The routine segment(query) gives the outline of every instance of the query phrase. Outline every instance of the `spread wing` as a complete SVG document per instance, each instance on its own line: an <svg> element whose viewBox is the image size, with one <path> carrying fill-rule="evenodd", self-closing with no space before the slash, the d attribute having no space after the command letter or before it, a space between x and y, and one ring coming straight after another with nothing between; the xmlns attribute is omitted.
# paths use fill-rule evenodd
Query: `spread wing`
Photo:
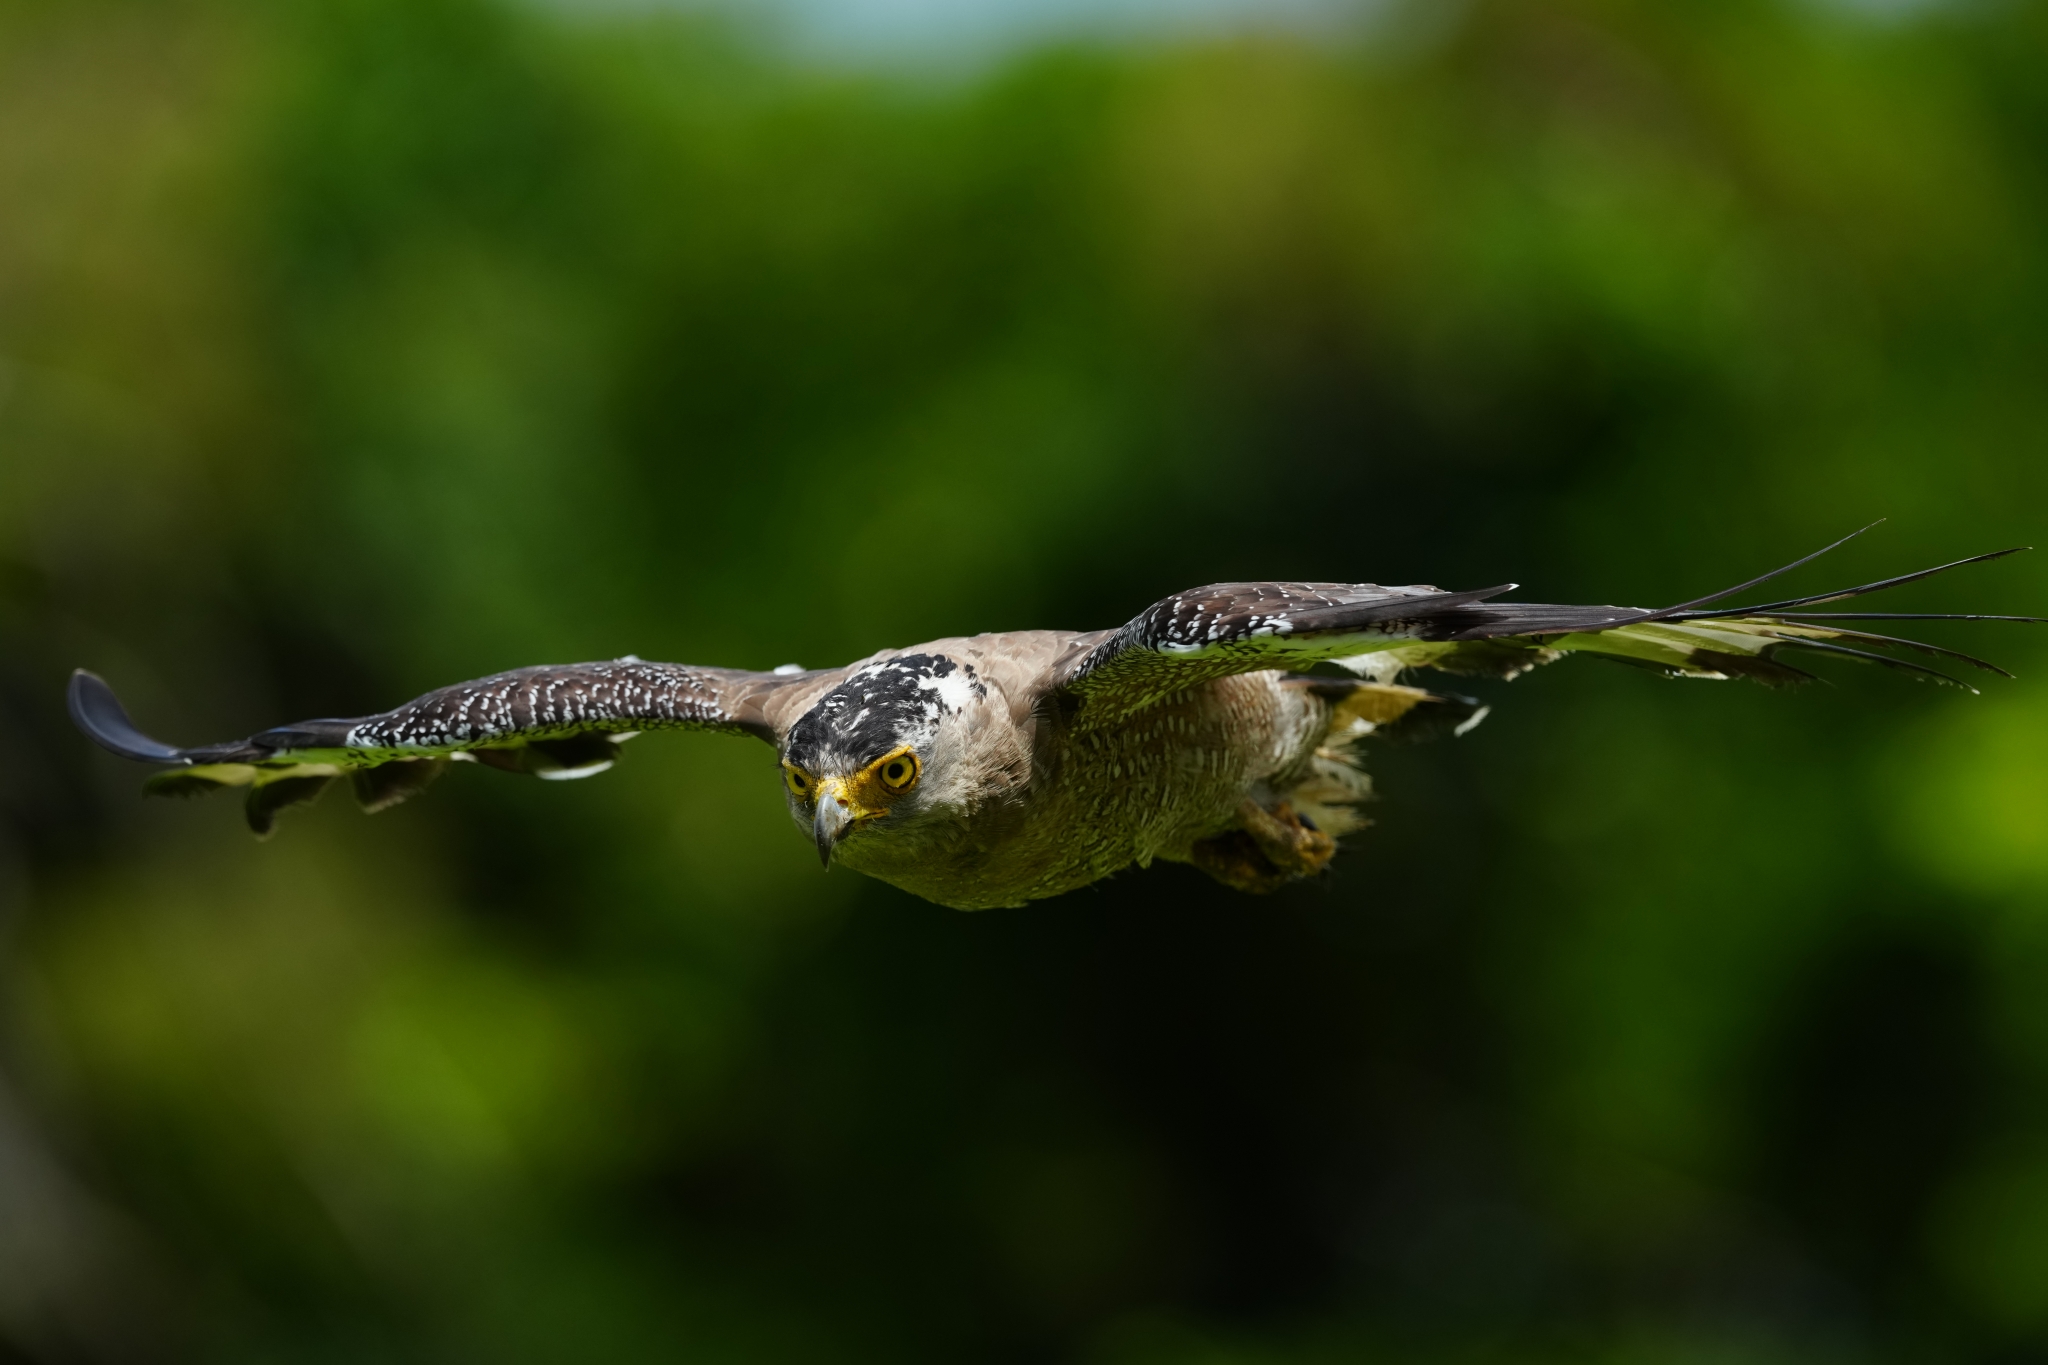
<svg viewBox="0 0 2048 1365"><path fill-rule="evenodd" d="M384 810L422 789L454 761L471 761L508 771L555 779L589 776L611 766L623 741L650 729L701 729L746 734L775 743L774 699L786 689L818 679L819 672L764 673L627 660L525 668L439 689L385 713L349 719L317 719L271 729L238 741L188 748L167 745L140 732L104 680L82 669L73 674L68 695L72 720L93 740L121 757L169 766L145 784L153 794L195 794L223 787L249 787L246 809L251 829L268 835L280 808L313 799L345 772L365 810Z"/></svg>
<svg viewBox="0 0 2048 1365"><path fill-rule="evenodd" d="M1813 676L1777 656L1792 649L1812 651L1878 664L1962 686L1947 673L1879 651L1902 649L1949 657L2001 674L1995 666L1956 651L1852 628L1846 622L1900 619L1988 619L2038 621L2036 617L1800 611L1804 607L1857 597L2016 551L2004 550L1860 586L1745 608L1703 609L1813 560L1825 549L1744 584L1674 607L1654 609L1495 602L1515 585L1452 594L1428 586L1386 587L1371 584L1251 583L1212 585L1164 598L1117 631L1095 639L1063 670L1053 686L1076 704L1083 727L1114 723L1174 693L1224 675L1267 669L1295 669L1326 660L1368 676L1390 678L1408 666L1509 677L1572 652L1595 653L1676 675L1715 678L1746 676L1768 683L1798 682Z"/></svg>

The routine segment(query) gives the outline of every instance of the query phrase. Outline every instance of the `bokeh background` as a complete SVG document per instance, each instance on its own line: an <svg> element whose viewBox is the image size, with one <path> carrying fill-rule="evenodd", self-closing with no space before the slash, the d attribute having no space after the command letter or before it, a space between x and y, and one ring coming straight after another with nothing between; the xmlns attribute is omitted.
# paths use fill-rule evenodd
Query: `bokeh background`
<svg viewBox="0 0 2048 1365"><path fill-rule="evenodd" d="M1798 692L1680 682L1581 660L1483 691L1496 713L1467 739L1373 755L1384 801L1328 878L1261 901L1167 865L1033 908L962 916L816 864L759 745L715 736L649 737L599 781L554 786L461 769L422 800L368 821L334 795L257 845L231 802L143 802L137 769L89 748L61 712L70 667L102 671L152 732L199 743L310 715L355 714L502 667L623 654L766 668L988 628L1113 625L1171 589L1232 577L1524 584L1531 600L1664 604L1742 579L1883 515L1889 523L1790 583L1813 590L2048 536L2048 5L1550 0L1279 8L1013 5L977 29L970 8L821 5L791 14L458 0L11 0L0 24L0 1361L1066 1363L1077 1365L2014 1362L2048 1359L2048 636L2021 626L1931 629L2022 674L1972 697L1849 666ZM2048 562L2023 556L1899 593L1897 609L2043 610Z"/></svg>

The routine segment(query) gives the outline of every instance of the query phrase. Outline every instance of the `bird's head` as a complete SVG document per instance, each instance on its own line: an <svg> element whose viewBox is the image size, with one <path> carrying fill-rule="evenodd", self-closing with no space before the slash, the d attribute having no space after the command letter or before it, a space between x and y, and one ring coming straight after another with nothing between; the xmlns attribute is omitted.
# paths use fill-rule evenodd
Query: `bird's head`
<svg viewBox="0 0 2048 1365"><path fill-rule="evenodd" d="M910 654L863 665L820 698L789 730L782 757L782 773L792 816L811 833L826 866L845 842L897 837L937 820L949 819L966 803L959 787L965 776L962 751L967 739L969 713L988 696L972 665L937 654Z"/></svg>

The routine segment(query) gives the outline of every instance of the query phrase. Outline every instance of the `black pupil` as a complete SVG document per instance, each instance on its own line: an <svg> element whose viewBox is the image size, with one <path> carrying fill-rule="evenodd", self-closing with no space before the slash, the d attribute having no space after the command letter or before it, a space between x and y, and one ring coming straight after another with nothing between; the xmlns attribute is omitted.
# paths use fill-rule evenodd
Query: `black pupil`
<svg viewBox="0 0 2048 1365"><path fill-rule="evenodd" d="M891 763L885 772L890 781L899 781L903 777L904 769L902 763Z"/></svg>

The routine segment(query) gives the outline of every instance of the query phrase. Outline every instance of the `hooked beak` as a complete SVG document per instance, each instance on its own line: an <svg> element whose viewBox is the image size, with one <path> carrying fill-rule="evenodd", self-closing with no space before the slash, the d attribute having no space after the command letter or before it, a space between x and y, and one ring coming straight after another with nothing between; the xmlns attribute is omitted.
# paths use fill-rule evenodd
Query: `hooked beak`
<svg viewBox="0 0 2048 1365"><path fill-rule="evenodd" d="M814 835L822 866L829 868L834 849L864 812L857 811L846 792L844 783L837 779L827 779L819 784L814 821Z"/></svg>

